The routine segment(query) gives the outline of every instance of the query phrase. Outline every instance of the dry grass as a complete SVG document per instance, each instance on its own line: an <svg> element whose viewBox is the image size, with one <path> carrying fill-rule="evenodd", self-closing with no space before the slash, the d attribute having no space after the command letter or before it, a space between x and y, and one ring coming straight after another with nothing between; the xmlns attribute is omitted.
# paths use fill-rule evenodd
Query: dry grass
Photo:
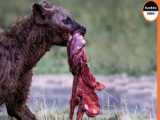
<svg viewBox="0 0 160 120"><path fill-rule="evenodd" d="M94 118L89 118L85 115L83 120L155 120L151 118L151 112L146 109L143 113L139 113L138 110L135 110L134 113L129 112L129 110L128 110L126 101L124 98L123 102L125 103L122 103L123 105L120 110L119 110L115 108L111 110L112 109L108 109L109 107L107 106L111 106L109 102L108 103L105 110L101 111L103 112L98 116ZM36 114L39 120L69 120L69 109L67 108L63 110L59 110L51 109L53 110L46 108L47 104L44 98L44 101L40 103L38 103L38 108L37 106ZM75 115L74 117L76 117Z"/></svg>

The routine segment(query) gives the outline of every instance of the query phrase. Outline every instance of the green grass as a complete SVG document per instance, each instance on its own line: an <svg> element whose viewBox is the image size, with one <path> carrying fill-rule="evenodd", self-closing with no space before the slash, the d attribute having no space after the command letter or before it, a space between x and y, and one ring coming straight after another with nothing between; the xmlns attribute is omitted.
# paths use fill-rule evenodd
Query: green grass
<svg viewBox="0 0 160 120"><path fill-rule="evenodd" d="M38 117L40 120L69 120L68 113L62 112L60 113L56 112L58 113L54 112L50 112L52 113L42 114ZM105 113L107 114L96 116L98 117L93 118L89 118L86 116L84 116L83 120L124 120L121 114L122 113L111 113L113 114L109 113L110 114ZM135 115L128 114L125 116L128 116L126 120L148 120L147 117L148 116L144 116L140 114L138 115L139 114Z"/></svg>
<svg viewBox="0 0 160 120"><path fill-rule="evenodd" d="M154 108L149 109L144 106L144 108L143 112L139 112L139 110L137 109L134 110L134 112L129 112L129 110L127 106L127 102L125 98L122 97L121 105L120 109L115 106L114 109L109 109L109 106L111 106L110 102L105 101L107 102L107 103L103 110L101 114L94 118L90 118L85 115L83 116L83 120L155 120L156 114L157 113L151 113L151 109L156 109ZM69 120L69 108L56 108L56 106L50 106L50 108L46 107L48 106L46 99L44 98L42 101L36 100L35 103L34 113L38 119L39 120ZM0 112L0 120L11 120L9 116L7 116L7 114L3 112ZM76 117L76 111L75 109L74 120ZM153 117L153 118L151 117L152 115ZM152 107L154 107L153 105ZM13 120L15 120L14 118Z"/></svg>
<svg viewBox="0 0 160 120"><path fill-rule="evenodd" d="M115 111L107 110L105 111L101 114L94 118L90 118L85 115L83 116L83 120L150 120L149 114L147 113L132 113L121 111ZM69 111L68 109L62 110L57 110L59 111L53 110L49 110L45 108L38 108L36 112L35 113L36 116L38 120L69 120ZM0 120L15 120L15 119L10 117L5 113L1 113L0 116ZM76 116L74 116L74 120L76 117ZM74 114L76 115L76 113Z"/></svg>
<svg viewBox="0 0 160 120"><path fill-rule="evenodd" d="M90 59L89 63L91 68L94 73L100 74L104 74L127 73L133 75L152 74L155 70L155 24L145 22L141 14L141 10L145 1L137 0L123 0L123 2L115 0L100 0L102 1L94 0L68 0L70 1L62 0L49 0L55 3L59 4L70 10L75 18L81 23L87 27L87 32L86 37L88 44L87 48L89 57ZM6 1L0 0L0 26L4 26L6 29L14 20L15 22L16 17L25 15L30 13L31 11L32 0L16 0L16 2L12 0L8 0ZM54 48L51 52L44 57L39 63L35 71L37 74L56 73L64 73L68 72L67 58L66 54L66 50L63 48Z"/></svg>
<svg viewBox="0 0 160 120"><path fill-rule="evenodd" d="M127 112L127 114L120 112L112 112L114 113L109 112L107 113L103 113L103 115L98 115L98 116L94 118L90 118L85 115L84 114L83 120L149 120L149 119L146 114L128 114ZM38 120L69 120L69 115L68 111L63 111L59 112L53 111L46 111L42 110L44 111L40 111L36 113L36 118L37 116ZM0 120L15 120L15 119L10 117L6 115L0 115ZM76 117L77 116L74 116L74 120Z"/></svg>
<svg viewBox="0 0 160 120"><path fill-rule="evenodd" d="M37 119L38 118L40 120L69 120L68 114L64 113L60 113L50 112L52 113L48 113L44 115L45 114L38 115ZM106 115L105 117L105 115L94 118L89 118L85 116L83 119L84 120L123 120L120 115L115 114L111 116L110 115ZM141 115L130 115L129 119L126 120L148 120L145 116ZM11 120L11 119L11 118L7 116L0 116L0 120ZM14 120L16 119L12 119L13 120Z"/></svg>
<svg viewBox="0 0 160 120"><path fill-rule="evenodd" d="M116 108L116 105L114 109L109 109L108 105L109 106L112 106L108 102L101 114L94 118L90 118L85 115L83 116L83 120L151 120L150 116L151 112L147 109L140 113L136 108L134 112L129 112L127 105L127 101L123 98L121 105L121 109ZM39 120L69 120L69 108L64 108L62 109L58 108L56 109L55 107L48 109L47 107L47 103L44 97L43 101L37 101L37 106L35 112L36 115ZM76 111L75 109L74 120L76 117ZM155 115L155 113L152 113L152 115Z"/></svg>

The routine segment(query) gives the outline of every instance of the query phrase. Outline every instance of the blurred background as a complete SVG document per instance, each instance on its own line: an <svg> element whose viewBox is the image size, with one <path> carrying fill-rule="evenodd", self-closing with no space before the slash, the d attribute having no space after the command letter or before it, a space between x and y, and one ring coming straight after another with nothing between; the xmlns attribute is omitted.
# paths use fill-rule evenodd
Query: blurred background
<svg viewBox="0 0 160 120"><path fill-rule="evenodd" d="M71 12L76 19L87 27L87 32L86 36L88 43L88 48L87 46L88 54L90 59L89 63L92 70L95 74L101 74L105 75L109 74L126 73L130 75L137 75L150 74L154 73L155 69L155 27L154 23L149 23L145 22L141 12L144 2L140 0L124 0L123 1L112 0L55 0L49 0L56 4L62 5ZM11 0L3 1L5 0L0 0L0 26L6 30L18 17L23 16L30 14L31 10L31 5L35 0L17 0L15 1ZM68 68L66 50L65 48L55 47L46 55L39 63L35 71L37 74L68 73Z"/></svg>
<svg viewBox="0 0 160 120"><path fill-rule="evenodd" d="M105 83L107 87L105 91L99 94L104 113L102 117L103 120L113 120L105 118L112 113L116 120L116 116L123 116L122 120L150 120L155 118L155 101L156 97L155 92L155 72L156 68L155 57L155 41L156 43L155 34L155 23L150 23L146 22L141 14L144 2L143 0L125 0L121 1L115 0L49 0L49 1L59 5L61 5L68 9L79 22L86 26L87 30L86 38L87 40L87 50L89 57L89 65L94 74L96 74L97 79ZM60 107L61 108L68 108L70 95L71 94L72 76L70 75L67 60L66 48L57 47L55 46L41 59L34 71L36 74L33 79L33 83L31 93L31 97L28 102L33 105L38 112L47 114L43 111L53 106L58 112ZM31 10L33 2L40 2L37 0L0 0L0 26L3 30L7 30L16 20L19 17L31 14ZM38 109L35 104L34 100L43 101L41 109L41 104L37 103ZM59 112L58 113L54 111L54 115L59 115ZM130 112L136 115L130 115ZM116 113L119 109L121 112ZM65 109L65 110L64 114L68 111ZM57 119L61 120L61 118Z"/></svg>

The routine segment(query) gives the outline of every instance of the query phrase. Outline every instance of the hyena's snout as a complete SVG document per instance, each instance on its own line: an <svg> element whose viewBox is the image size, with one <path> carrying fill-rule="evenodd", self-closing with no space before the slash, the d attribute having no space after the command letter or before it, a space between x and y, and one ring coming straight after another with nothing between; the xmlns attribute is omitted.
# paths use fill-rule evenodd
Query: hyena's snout
<svg viewBox="0 0 160 120"><path fill-rule="evenodd" d="M72 31L72 33L77 32L77 31L83 35L86 33L86 28L85 27L81 25L76 22L73 24Z"/></svg>
<svg viewBox="0 0 160 120"><path fill-rule="evenodd" d="M79 30L82 35L84 35L86 32L86 28L84 26L80 26Z"/></svg>
<svg viewBox="0 0 160 120"><path fill-rule="evenodd" d="M66 25L69 25L70 27L70 33L73 33L77 31L81 33L83 36L86 32L86 28L77 22L73 19L69 17L66 18L68 19L66 19L62 22Z"/></svg>

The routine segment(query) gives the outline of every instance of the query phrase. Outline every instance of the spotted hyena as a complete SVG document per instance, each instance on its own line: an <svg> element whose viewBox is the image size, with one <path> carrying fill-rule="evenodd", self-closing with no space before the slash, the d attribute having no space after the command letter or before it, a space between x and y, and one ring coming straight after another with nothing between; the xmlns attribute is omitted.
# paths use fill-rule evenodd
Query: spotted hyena
<svg viewBox="0 0 160 120"><path fill-rule="evenodd" d="M13 25L9 30L4 32L0 34L0 104L5 104L7 109L8 114L12 117L16 118L18 120L36 120L36 118L29 109L26 104L26 102L30 87L32 79L32 69L41 58L51 47L55 45L62 46L66 46L68 40L72 33L77 30L84 34L86 30L85 28L75 21L71 16L64 8L51 4L47 2L42 3L44 4L35 3L32 8L32 12L29 16L22 19Z"/></svg>

